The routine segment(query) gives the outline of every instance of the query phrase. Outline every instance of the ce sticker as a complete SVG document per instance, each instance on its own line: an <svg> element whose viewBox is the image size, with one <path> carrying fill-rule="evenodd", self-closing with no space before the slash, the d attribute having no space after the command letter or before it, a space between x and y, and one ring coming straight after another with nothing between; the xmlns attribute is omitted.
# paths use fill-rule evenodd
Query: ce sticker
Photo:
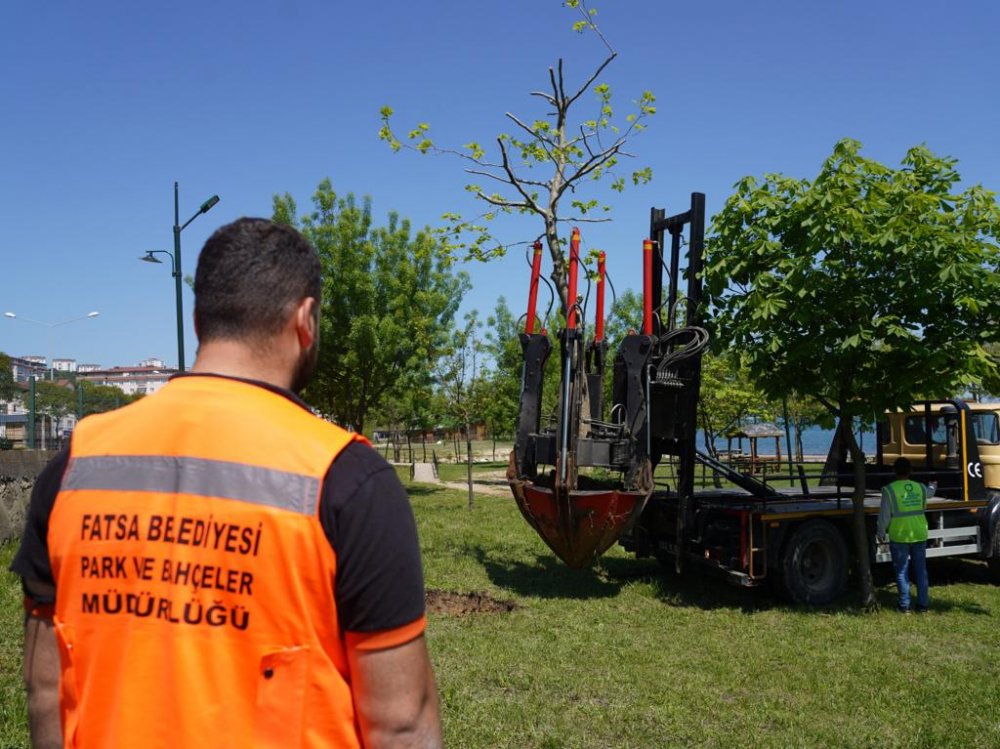
<svg viewBox="0 0 1000 749"><path fill-rule="evenodd" d="M967 466L967 472L970 477L981 478L983 477L982 468L982 464L979 462L970 462Z"/></svg>

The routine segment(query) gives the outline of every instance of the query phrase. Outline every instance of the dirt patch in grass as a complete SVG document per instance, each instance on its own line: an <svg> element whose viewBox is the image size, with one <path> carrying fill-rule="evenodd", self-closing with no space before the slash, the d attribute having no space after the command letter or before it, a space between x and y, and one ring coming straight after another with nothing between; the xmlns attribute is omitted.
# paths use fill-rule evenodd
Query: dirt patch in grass
<svg viewBox="0 0 1000 749"><path fill-rule="evenodd" d="M514 601L502 601L494 598L484 593L459 593L450 591L429 589L426 594L426 605L428 612L458 616L463 616L482 613L508 613L518 608L518 604Z"/></svg>

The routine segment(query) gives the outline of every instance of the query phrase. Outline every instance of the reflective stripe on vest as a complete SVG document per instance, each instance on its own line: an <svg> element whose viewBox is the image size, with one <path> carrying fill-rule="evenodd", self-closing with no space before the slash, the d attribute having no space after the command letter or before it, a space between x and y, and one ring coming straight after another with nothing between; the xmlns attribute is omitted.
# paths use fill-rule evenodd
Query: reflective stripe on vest
<svg viewBox="0 0 1000 749"><path fill-rule="evenodd" d="M118 411L81 420L73 435L69 463L50 517L48 543L57 590L54 621L61 656L60 707L66 746L229 746L358 747L357 722L334 596L337 561L317 515L323 481L333 459L356 437L321 420L279 394L251 384L218 377L192 376L174 379L160 391Z"/></svg>
<svg viewBox="0 0 1000 749"><path fill-rule="evenodd" d="M890 509L891 519L887 530L890 540L899 543L914 543L927 540L926 503L927 497L925 487L920 483L908 480L897 480L886 486L885 490L890 500Z"/></svg>
<svg viewBox="0 0 1000 749"><path fill-rule="evenodd" d="M156 492L234 499L310 515L315 514L321 483L316 477L239 463L188 457L142 456L95 456L74 458L70 464L62 484L62 490L94 490Z"/></svg>

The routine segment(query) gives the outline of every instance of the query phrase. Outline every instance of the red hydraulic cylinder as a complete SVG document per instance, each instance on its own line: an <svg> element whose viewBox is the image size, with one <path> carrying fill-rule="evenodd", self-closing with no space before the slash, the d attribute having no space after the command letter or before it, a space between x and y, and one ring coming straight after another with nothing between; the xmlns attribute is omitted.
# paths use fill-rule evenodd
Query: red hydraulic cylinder
<svg viewBox="0 0 1000 749"><path fill-rule="evenodd" d="M604 326L605 277L605 272L606 254L603 250L598 253L598 274L596 304L596 317L594 343L599 343L603 340Z"/></svg>
<svg viewBox="0 0 1000 749"><path fill-rule="evenodd" d="M534 252L532 264L531 276L525 333L531 335L534 331L535 322L536 316L536 305L540 274L542 254L542 245L540 241L534 242Z"/></svg>
<svg viewBox="0 0 1000 749"><path fill-rule="evenodd" d="M643 332L644 335L652 335L653 331L653 288L653 242L647 238L643 243L643 297L644 301Z"/></svg>
<svg viewBox="0 0 1000 749"><path fill-rule="evenodd" d="M573 228L570 246L570 254L567 301L569 306L567 321L567 328L572 329L576 327L576 311L577 289L579 258L580 232L578 228Z"/></svg>

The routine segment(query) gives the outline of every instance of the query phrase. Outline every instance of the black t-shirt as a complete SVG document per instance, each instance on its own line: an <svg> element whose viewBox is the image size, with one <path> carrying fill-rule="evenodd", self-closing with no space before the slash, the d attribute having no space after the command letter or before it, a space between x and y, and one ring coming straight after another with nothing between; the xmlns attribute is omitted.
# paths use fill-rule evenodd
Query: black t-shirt
<svg viewBox="0 0 1000 749"><path fill-rule="evenodd" d="M368 445L354 441L344 449L331 464L324 481L319 510L321 524L337 558L335 594L340 627L343 632L367 633L398 628L419 619L424 613L423 577L414 518L408 497L393 468ZM57 454L38 476L33 491L21 545L10 568L23 578L26 592L39 604L53 603L31 587L33 582L43 583L39 588L48 588L54 584L47 545L48 523L69 459L69 449L64 449ZM305 404L290 392L263 383L253 382L290 399L305 408Z"/></svg>

